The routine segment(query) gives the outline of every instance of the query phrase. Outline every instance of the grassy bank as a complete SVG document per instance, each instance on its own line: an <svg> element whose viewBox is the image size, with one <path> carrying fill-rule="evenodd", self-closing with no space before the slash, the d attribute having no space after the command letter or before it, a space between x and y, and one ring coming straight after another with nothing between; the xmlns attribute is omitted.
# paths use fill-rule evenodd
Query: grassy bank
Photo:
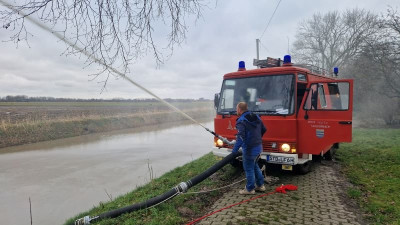
<svg viewBox="0 0 400 225"><path fill-rule="evenodd" d="M4 115L0 121L0 148L4 147L57 139L82 135L93 133L132 128L170 122L188 120L179 114L163 108L158 104L131 104L123 105L114 103L100 104L96 102L92 104L84 103L79 103L69 105L65 103L38 103L32 108L32 103L3 106L2 111L8 113L9 120ZM212 118L213 110L209 103L205 104L193 103L180 103L179 107L192 117L198 119L205 118ZM20 114L23 117L19 118Z"/></svg>
<svg viewBox="0 0 400 225"><path fill-rule="evenodd" d="M355 187L348 188L347 192L350 197L357 200L366 214L366 217L374 224L400 224L400 196L399 192L400 188L400 129L355 129L353 133L353 142L348 144L343 144L338 151L337 159L341 161L343 165L343 170Z"/></svg>
<svg viewBox="0 0 400 225"><path fill-rule="evenodd" d="M219 190L204 194L186 194L180 195L170 200L166 203L157 206L150 209L143 210L123 215L117 218L104 220L94 224L108 225L123 224L150 224L154 225L165 224L183 224L201 216L208 210L207 206L214 202L219 195L220 197L223 192ZM140 187L133 191L117 198L110 202L105 203L101 203L96 207L75 217L68 220L65 224L69 224L77 219L87 215L94 216L110 210L134 204L148 199L161 194L169 190L181 182L189 180L192 177L201 173L217 162L217 158L210 153L201 158L171 171L156 179L144 186ZM232 166L228 165L209 178L189 190L190 192L209 190L229 183L239 174Z"/></svg>

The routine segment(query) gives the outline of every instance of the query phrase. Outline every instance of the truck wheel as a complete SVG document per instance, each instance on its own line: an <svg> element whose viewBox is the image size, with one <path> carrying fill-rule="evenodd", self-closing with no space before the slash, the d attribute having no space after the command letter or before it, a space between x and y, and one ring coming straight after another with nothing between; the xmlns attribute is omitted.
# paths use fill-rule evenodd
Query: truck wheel
<svg viewBox="0 0 400 225"><path fill-rule="evenodd" d="M313 155L312 160L312 161L317 163L321 163L321 162L323 158L323 156L319 155Z"/></svg>
<svg viewBox="0 0 400 225"><path fill-rule="evenodd" d="M243 168L243 166L242 161L241 161L237 159L233 159L230 163L233 167L238 168Z"/></svg>
<svg viewBox="0 0 400 225"><path fill-rule="evenodd" d="M267 163L266 160L260 159L261 160L257 160L259 161L257 162L260 169L264 166L266 166Z"/></svg>
<svg viewBox="0 0 400 225"><path fill-rule="evenodd" d="M329 149L329 151L324 154L324 158L329 161L333 160L334 159L335 151L336 153L336 148L333 147Z"/></svg>
<svg viewBox="0 0 400 225"><path fill-rule="evenodd" d="M300 164L296 165L296 169L299 174L306 174L311 171L311 169L312 161L307 161L306 163L302 164Z"/></svg>

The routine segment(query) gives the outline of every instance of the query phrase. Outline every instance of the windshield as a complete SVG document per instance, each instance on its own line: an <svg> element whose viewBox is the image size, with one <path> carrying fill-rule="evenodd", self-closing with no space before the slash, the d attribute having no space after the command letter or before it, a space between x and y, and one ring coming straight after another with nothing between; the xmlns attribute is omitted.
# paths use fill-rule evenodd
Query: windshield
<svg viewBox="0 0 400 225"><path fill-rule="evenodd" d="M247 102L249 110L261 114L278 114L285 115L292 114L294 109L294 75L275 75L273 76L263 76L244 78L232 79L224 80L221 92L221 96L218 108L218 114L232 114L236 113L236 105L242 101Z"/></svg>

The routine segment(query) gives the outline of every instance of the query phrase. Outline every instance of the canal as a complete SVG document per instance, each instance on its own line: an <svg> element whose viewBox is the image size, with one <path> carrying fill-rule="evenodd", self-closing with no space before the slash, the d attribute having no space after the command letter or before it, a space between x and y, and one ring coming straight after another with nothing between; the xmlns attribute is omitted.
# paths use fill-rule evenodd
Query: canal
<svg viewBox="0 0 400 225"><path fill-rule="evenodd" d="M0 149L0 218L1 224L30 224L30 214L29 197L31 201L33 225L47 225L62 224L67 219L94 206L128 192L139 186L149 182L152 177L158 177L168 171L198 158L211 151L213 140L212 136L199 126L186 123L187 124L162 125L115 132L96 134ZM213 128L213 122L205 123L208 128Z"/></svg>

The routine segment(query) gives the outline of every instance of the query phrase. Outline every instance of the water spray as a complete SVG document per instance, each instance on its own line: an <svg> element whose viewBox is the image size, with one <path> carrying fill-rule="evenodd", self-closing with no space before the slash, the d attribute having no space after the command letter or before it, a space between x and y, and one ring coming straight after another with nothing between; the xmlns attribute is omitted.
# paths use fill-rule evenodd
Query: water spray
<svg viewBox="0 0 400 225"><path fill-rule="evenodd" d="M111 66L106 64L105 62L100 59L96 58L93 54L91 54L83 48L78 46L70 41L62 35L54 31L48 27L44 24L21 11L16 10L12 4L5 0L0 0L0 3L12 11L21 15L28 20L39 27L51 34L71 47L79 52L83 54L95 62L103 66L111 71L120 77L152 96L162 103L169 107L171 109L188 119L202 127L216 137L221 139L224 143L231 144L227 139L220 136L213 131L209 129L199 122L194 119L184 112L161 98L151 91L147 89L124 74L115 68Z"/></svg>
<svg viewBox="0 0 400 225"><path fill-rule="evenodd" d="M240 152L236 153L232 153L202 173L194 177L186 182L182 182L163 194L152 198L143 202L106 212L96 216L86 216L75 221L70 225L85 225L107 218L114 218L122 214L131 212L155 206L185 192L190 188L201 182L213 174L242 153ZM48 32L74 49L83 54L97 63L105 67L120 77L139 88L181 115L204 128L207 131L227 144L231 145L235 143L235 140L231 141L219 135L171 104L162 99L152 92L128 77L124 74L88 52L84 49L76 45L57 32L55 32L50 28L26 14L20 11L15 10L13 6L5 0L0 0L3 5L14 12L19 14L44 30Z"/></svg>

